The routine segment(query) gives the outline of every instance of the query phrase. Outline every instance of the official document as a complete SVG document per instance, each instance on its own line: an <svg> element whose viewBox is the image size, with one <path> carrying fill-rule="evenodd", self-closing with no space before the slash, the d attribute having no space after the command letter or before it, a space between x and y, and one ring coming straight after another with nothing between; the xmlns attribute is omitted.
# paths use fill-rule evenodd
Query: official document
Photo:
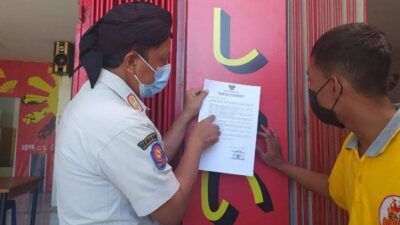
<svg viewBox="0 0 400 225"><path fill-rule="evenodd" d="M215 115L217 119L213 122L220 127L221 133L219 141L208 149L203 152L200 162L200 170L248 176L253 176L258 117L261 87L257 86L252 86L209 80L205 80L203 88L209 90L209 94L204 101L199 113L199 121L211 115Z"/></svg>

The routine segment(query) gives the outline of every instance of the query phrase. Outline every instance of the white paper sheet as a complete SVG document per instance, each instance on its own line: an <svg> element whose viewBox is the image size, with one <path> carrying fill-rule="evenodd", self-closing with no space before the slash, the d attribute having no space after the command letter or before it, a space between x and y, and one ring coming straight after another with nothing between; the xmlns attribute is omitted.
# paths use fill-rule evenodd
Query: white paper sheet
<svg viewBox="0 0 400 225"><path fill-rule="evenodd" d="M219 141L204 152L203 153L200 162L200 170L248 176L253 176L258 117L261 87L257 86L250 86L210 80L205 80L203 89L209 90L209 94L204 101L199 113L199 122L210 115L215 115L217 119L213 122L221 127L221 135Z"/></svg>

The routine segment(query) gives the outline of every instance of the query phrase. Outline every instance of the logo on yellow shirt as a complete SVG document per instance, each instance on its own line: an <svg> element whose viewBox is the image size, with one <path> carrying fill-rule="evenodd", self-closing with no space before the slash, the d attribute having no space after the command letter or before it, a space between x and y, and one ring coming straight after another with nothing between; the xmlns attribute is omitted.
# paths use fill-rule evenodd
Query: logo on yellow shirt
<svg viewBox="0 0 400 225"><path fill-rule="evenodd" d="M383 225L400 225L400 196L392 195L391 196L387 196L382 202L380 208L380 224Z"/></svg>

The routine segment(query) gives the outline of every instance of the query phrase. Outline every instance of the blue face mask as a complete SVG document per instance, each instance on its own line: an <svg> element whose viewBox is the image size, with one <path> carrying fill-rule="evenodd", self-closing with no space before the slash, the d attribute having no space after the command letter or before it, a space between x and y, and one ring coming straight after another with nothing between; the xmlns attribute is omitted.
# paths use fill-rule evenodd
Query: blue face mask
<svg viewBox="0 0 400 225"><path fill-rule="evenodd" d="M164 89L168 82L170 75L171 69L171 65L167 64L161 67L158 67L156 71L143 57L139 55L139 56L144 63L155 73L155 78L153 83L149 84L144 84L140 81L136 75L134 75L139 84L140 96L142 98L151 97L160 92Z"/></svg>

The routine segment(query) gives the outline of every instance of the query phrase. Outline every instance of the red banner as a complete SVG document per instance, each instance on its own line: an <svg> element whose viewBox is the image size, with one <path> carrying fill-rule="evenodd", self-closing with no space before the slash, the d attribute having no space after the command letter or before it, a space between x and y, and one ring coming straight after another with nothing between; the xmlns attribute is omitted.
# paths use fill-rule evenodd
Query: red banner
<svg viewBox="0 0 400 225"><path fill-rule="evenodd" d="M19 119L17 133L17 144L14 171L15 176L41 176L45 178L41 187L42 191L51 191L52 179L55 132L55 118L57 110L58 88L58 77L51 73L51 64L47 63L21 62L19 61L0 61L0 97L20 98Z"/></svg>
<svg viewBox="0 0 400 225"><path fill-rule="evenodd" d="M260 0L245 1L235 0L192 0L187 2L187 46L186 85L187 89L194 87L202 87L204 79L209 79L242 84L261 86L260 117L266 119L268 124L276 130L281 142L285 157L287 157L287 104L286 43L286 1ZM274 170L265 166L256 156L255 177L248 177L214 173L202 172L195 187L193 201L184 220L184 225L201 225L214 224L223 225L289 224L289 189L288 179ZM262 140L258 139L257 145L262 145Z"/></svg>

